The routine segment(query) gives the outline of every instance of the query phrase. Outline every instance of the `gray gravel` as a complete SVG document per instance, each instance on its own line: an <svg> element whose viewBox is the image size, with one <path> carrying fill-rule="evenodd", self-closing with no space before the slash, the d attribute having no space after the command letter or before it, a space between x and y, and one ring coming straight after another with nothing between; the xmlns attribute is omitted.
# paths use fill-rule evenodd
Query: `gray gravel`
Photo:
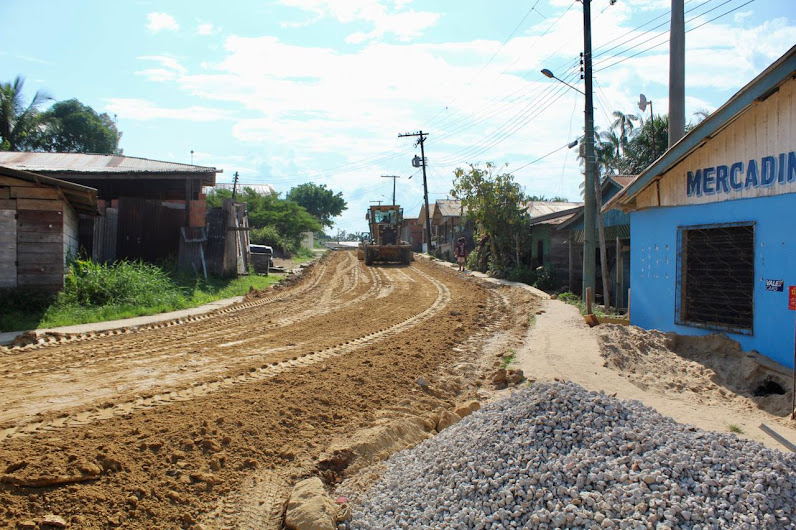
<svg viewBox="0 0 796 530"><path fill-rule="evenodd" d="M386 473L363 497L351 493L353 516L342 528L689 528L796 528L796 457L727 434L703 431L665 417L643 405L584 390L573 383L536 384L488 406L413 449L397 453L388 460ZM344 483L339 492L346 494Z"/></svg>

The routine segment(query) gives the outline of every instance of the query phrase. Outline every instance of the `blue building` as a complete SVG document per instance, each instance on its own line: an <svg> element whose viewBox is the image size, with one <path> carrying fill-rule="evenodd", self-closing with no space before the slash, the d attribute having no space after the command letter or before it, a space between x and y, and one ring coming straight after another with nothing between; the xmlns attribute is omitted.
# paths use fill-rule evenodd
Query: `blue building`
<svg viewBox="0 0 796 530"><path fill-rule="evenodd" d="M738 341L745 350L753 349L783 365L794 367L794 323L796 312L788 309L788 286L796 286L796 77L796 45L690 132L604 206L604 210L617 209L629 213L633 236L631 255L631 324L688 335L721 332Z"/></svg>

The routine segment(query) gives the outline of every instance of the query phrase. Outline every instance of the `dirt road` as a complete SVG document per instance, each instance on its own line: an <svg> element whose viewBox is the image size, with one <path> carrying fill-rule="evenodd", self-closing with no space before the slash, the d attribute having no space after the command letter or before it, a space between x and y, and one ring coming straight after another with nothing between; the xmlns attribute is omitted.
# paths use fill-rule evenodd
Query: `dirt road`
<svg viewBox="0 0 796 530"><path fill-rule="evenodd" d="M57 337L50 342L0 352L0 526L39 525L49 516L78 528L280 527L282 506L293 483L314 474L334 482L357 455L340 451L330 465L331 450L391 422L422 419L475 397L497 358L522 340L537 300L520 290L492 287L421 260L408 267L366 267L350 252L334 252L324 258L295 283L249 297L244 303L207 315L148 327L89 336ZM418 377L429 383L421 389Z"/></svg>

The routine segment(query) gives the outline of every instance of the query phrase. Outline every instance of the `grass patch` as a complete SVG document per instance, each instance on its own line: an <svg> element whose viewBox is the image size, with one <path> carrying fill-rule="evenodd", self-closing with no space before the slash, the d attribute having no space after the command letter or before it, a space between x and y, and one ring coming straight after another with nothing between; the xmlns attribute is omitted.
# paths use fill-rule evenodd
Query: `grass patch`
<svg viewBox="0 0 796 530"><path fill-rule="evenodd" d="M516 359L516 352L513 350L509 350L509 355L505 355L502 360L501 367L503 369L508 369L508 367L512 364L513 364Z"/></svg>
<svg viewBox="0 0 796 530"><path fill-rule="evenodd" d="M581 298L581 297L569 291L557 294L556 299L561 300L571 305L578 307L582 315L586 315L586 304ZM626 318L626 314L618 313L613 311L605 312L603 306L593 303L592 308L593 314L598 317Z"/></svg>
<svg viewBox="0 0 796 530"><path fill-rule="evenodd" d="M744 433L743 429L739 426L734 424L729 424L727 427L729 432L735 433L738 434L742 434Z"/></svg>
<svg viewBox="0 0 796 530"><path fill-rule="evenodd" d="M111 265L99 264L89 261L77 260L71 264L65 280L65 289L56 295L48 295L29 290L13 289L1 294L4 302L0 308L0 331L12 331L56 327L136 317L195 307L217 300L246 294L251 288L263 289L279 281L281 275L260 276L252 275L235 278L202 278L175 271L167 272L157 266L140 262L117 262Z"/></svg>
<svg viewBox="0 0 796 530"><path fill-rule="evenodd" d="M307 261L311 260L315 258L317 254L313 250L302 247L299 247L296 251L292 253L291 260L297 263L303 263Z"/></svg>

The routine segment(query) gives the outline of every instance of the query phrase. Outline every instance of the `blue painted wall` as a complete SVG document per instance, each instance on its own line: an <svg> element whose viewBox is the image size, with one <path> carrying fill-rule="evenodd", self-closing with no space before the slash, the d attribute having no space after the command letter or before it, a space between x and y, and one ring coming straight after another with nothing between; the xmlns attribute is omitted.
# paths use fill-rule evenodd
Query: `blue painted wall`
<svg viewBox="0 0 796 530"><path fill-rule="evenodd" d="M777 196L747 199L678 207L658 208L631 212L632 239L631 256L631 280L632 286L631 323L640 327L693 335L713 333L717 331L676 324L675 305L678 259L677 261L678 226L749 221L755 221L755 258L754 323L753 336L727 333L746 350L753 349L792 369L794 362L794 325L796 311L788 311L788 285L796 285L796 193ZM765 291L765 279L784 279L784 292Z"/></svg>

